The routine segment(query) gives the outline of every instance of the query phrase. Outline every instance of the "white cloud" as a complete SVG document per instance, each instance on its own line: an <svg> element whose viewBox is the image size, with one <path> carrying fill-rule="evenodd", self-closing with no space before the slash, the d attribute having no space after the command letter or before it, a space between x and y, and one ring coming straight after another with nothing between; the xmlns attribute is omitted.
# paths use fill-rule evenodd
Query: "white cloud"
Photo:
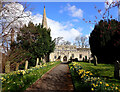
<svg viewBox="0 0 120 92"><path fill-rule="evenodd" d="M90 34L88 34L84 36L88 37L86 38L89 38Z"/></svg>
<svg viewBox="0 0 120 92"><path fill-rule="evenodd" d="M94 28L95 27L90 26L90 27L91 32Z"/></svg>
<svg viewBox="0 0 120 92"><path fill-rule="evenodd" d="M79 22L79 20L78 19L74 19L71 21L75 22Z"/></svg>
<svg viewBox="0 0 120 92"><path fill-rule="evenodd" d="M73 28L73 24L69 22L63 23L61 23L57 21L47 18L47 21L48 27L52 28L51 29L51 33L52 39L59 37L63 37L63 39L71 42L75 39L75 37L82 34L82 32L81 34L82 28L76 28L78 29ZM32 22L35 24L43 23L42 22L42 15L38 14L36 15L34 15L33 18Z"/></svg>
<svg viewBox="0 0 120 92"><path fill-rule="evenodd" d="M83 34L81 33L82 29L83 28L73 28L74 25L69 21L65 23L61 23L57 21L53 20L49 18L47 18L48 27L52 28L51 29L51 33L52 39L59 37L64 37L64 41L65 40L72 42L75 38L77 36ZM28 11L27 10L24 14L28 15L25 13L30 13L30 17L28 18L24 17L26 18L21 18L12 24L14 26L20 27L22 25L18 23L20 22L19 21L23 23L21 24L28 24L30 20L31 21L35 24L43 23L42 22L42 15L41 14L37 14L33 16L32 13L33 12ZM21 11L23 8L23 6L21 5L13 4L15 8L15 5L20 9ZM75 9L79 10L76 8L75 8Z"/></svg>
<svg viewBox="0 0 120 92"><path fill-rule="evenodd" d="M83 10L79 8L78 8L74 5L67 4L67 6L63 8L63 9L59 11L59 13L63 13L64 11L68 11L70 16L80 18L84 17L83 16Z"/></svg>
<svg viewBox="0 0 120 92"><path fill-rule="evenodd" d="M72 6L69 4L67 4L67 9L70 13L71 16L74 17L82 18L83 17L83 13L82 9L78 8L74 5Z"/></svg>
<svg viewBox="0 0 120 92"><path fill-rule="evenodd" d="M63 10L60 10L59 13L63 13Z"/></svg>

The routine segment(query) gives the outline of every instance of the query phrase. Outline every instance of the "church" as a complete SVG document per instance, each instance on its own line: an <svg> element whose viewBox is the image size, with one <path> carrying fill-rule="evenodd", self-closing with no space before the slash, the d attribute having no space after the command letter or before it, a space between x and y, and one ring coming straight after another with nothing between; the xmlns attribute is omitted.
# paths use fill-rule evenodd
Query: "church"
<svg viewBox="0 0 120 92"><path fill-rule="evenodd" d="M63 62L63 61L67 61L72 58L72 59L76 59L80 61L84 59L89 59L91 56L91 52L89 48L77 48L77 46L73 45L56 45L55 48L54 52L51 53L49 57L50 61L55 61L59 60ZM47 28L48 30L47 21L45 7L44 5L44 10L42 22L43 28Z"/></svg>

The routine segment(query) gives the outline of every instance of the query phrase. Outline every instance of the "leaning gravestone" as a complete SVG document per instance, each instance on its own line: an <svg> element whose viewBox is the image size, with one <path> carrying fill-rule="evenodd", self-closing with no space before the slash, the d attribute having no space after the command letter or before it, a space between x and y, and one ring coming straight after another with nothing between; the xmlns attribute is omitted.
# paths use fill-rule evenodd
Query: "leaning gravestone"
<svg viewBox="0 0 120 92"><path fill-rule="evenodd" d="M28 61L26 61L25 64L25 70L28 69Z"/></svg>
<svg viewBox="0 0 120 92"><path fill-rule="evenodd" d="M37 57L36 66L38 66L39 61L39 57L38 59Z"/></svg>
<svg viewBox="0 0 120 92"><path fill-rule="evenodd" d="M10 71L10 61L7 61L5 65L5 73L9 73Z"/></svg>
<svg viewBox="0 0 120 92"><path fill-rule="evenodd" d="M116 79L120 79L120 62L118 61L115 62L114 72L114 76Z"/></svg>
<svg viewBox="0 0 120 92"><path fill-rule="evenodd" d="M98 63L97 62L97 58L98 57L94 56L94 64L96 67Z"/></svg>

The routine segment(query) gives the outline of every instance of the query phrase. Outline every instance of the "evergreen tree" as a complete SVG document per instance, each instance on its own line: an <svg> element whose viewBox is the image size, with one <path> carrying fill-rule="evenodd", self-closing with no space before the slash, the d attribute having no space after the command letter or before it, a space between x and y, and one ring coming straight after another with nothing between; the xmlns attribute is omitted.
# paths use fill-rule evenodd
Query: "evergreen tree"
<svg viewBox="0 0 120 92"><path fill-rule="evenodd" d="M47 55L48 55L53 51L55 46L55 42L53 41L52 40L50 34L51 30L50 29L42 28L40 24L38 25L34 25L31 21L28 25L28 26L25 25L24 27L20 29L20 31L17 36L17 41L12 44L12 47L13 45L15 49L19 50L19 48L21 48L26 51L28 52L24 54L26 54L26 59L28 60L29 58L29 66L35 66L36 60L38 58L44 57L43 58ZM25 60L25 57L24 58Z"/></svg>
<svg viewBox="0 0 120 92"><path fill-rule="evenodd" d="M106 20L102 20L98 23L100 24L95 25L95 27L93 31L91 33L89 39L90 46L92 54L97 56L98 60L98 62L111 63L112 63L117 60L120 60L120 54L119 56L120 48L120 22L119 22L115 20L111 20L105 21Z"/></svg>

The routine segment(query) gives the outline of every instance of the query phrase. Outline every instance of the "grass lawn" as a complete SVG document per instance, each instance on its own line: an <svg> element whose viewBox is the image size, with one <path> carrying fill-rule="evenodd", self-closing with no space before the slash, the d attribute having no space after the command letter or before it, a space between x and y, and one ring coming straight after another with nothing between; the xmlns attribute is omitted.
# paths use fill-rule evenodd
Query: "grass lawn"
<svg viewBox="0 0 120 92"><path fill-rule="evenodd" d="M74 92L91 92L90 88L89 90L89 85L87 85L81 82L81 81L78 74L71 70L70 70L72 78L74 88Z"/></svg>
<svg viewBox="0 0 120 92"><path fill-rule="evenodd" d="M120 85L120 80L114 79L114 65L110 64L99 64L96 66L95 67L93 63L89 64L91 63L88 63L80 62L80 63L84 69L92 72L93 74L93 76L98 77L104 78L104 79L106 82L114 85L115 84L116 85Z"/></svg>
<svg viewBox="0 0 120 92"><path fill-rule="evenodd" d="M46 64L39 68L40 67L33 67L32 69L20 72L18 71L9 73L9 74L2 75L3 78L2 79L3 83L2 81L2 92L14 92L19 91L17 92L22 92L32 84L38 79L41 78L42 75L44 74L53 67L57 65L58 64L60 64L60 62L54 62L53 64L50 62ZM23 74L24 73L26 74Z"/></svg>
<svg viewBox="0 0 120 92"><path fill-rule="evenodd" d="M99 78L105 81L105 82L110 84L113 85L118 86L119 90L120 88L120 80L114 79L114 65L110 64L99 64L96 66L95 67L93 63L78 62L80 65L81 63L82 68L86 71L88 71L92 72L93 76L96 77L101 77ZM90 92L92 90L89 90L89 85L82 83L82 82L78 74L75 72L71 70L71 72L73 83L75 88L75 92L80 92L78 91L84 92L82 91L86 92ZM71 66L70 63L69 66Z"/></svg>

